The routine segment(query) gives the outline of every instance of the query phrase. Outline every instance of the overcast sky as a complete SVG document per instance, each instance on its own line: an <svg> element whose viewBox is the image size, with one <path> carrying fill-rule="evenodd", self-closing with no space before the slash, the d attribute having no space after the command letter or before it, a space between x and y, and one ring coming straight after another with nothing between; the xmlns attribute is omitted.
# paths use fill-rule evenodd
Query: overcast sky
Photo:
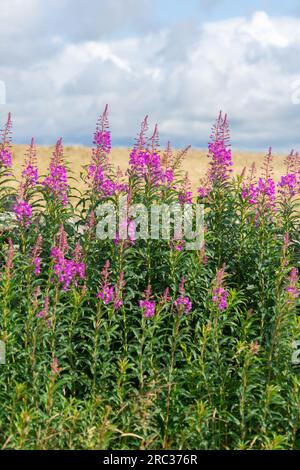
<svg viewBox="0 0 300 470"><path fill-rule="evenodd" d="M129 0L0 0L0 101L4 82L6 89L6 104L0 104L0 120L2 125L9 110L13 114L15 142L27 143L33 135L39 144L51 144L61 135L66 144L89 145L96 121L105 104L109 104L112 136L114 145L131 145L144 116L148 113L151 126L158 122L162 146L169 138L174 146L192 145L198 147L206 146L211 125L220 109L229 114L233 148L266 150L270 144L277 151L300 148L300 104L296 104L300 99L300 1L294 0Z"/></svg>

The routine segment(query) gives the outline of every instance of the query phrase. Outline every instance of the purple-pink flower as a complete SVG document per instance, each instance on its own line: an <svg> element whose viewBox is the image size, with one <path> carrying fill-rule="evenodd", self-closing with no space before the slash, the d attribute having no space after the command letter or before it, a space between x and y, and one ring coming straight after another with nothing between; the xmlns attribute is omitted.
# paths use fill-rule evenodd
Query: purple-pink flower
<svg viewBox="0 0 300 470"><path fill-rule="evenodd" d="M97 298L102 299L104 304L106 305L111 302L113 301L114 295L114 287L108 284L105 284L97 294Z"/></svg>
<svg viewBox="0 0 300 470"><path fill-rule="evenodd" d="M104 110L97 123L96 130L94 136L93 142L96 146L96 154L99 155L99 153L106 154L110 153L111 149L111 139L109 127L108 114L108 105L106 105Z"/></svg>
<svg viewBox="0 0 300 470"><path fill-rule="evenodd" d="M178 200L179 204L183 205L186 204L192 204L192 198L191 183L188 174L186 172L184 180L180 189L178 196Z"/></svg>
<svg viewBox="0 0 300 470"><path fill-rule="evenodd" d="M9 113L8 116L7 121L4 127L5 128L0 131L1 142L0 143L0 167L2 166L6 169L11 167L12 165L11 141L11 130L12 126L11 113Z"/></svg>
<svg viewBox="0 0 300 470"><path fill-rule="evenodd" d="M96 130L94 137L93 143L98 147L100 147L103 152L108 153L111 151L111 141L110 132L107 130Z"/></svg>
<svg viewBox="0 0 300 470"><path fill-rule="evenodd" d="M200 187L199 187L197 191L200 198L204 198L208 196L210 191L209 190L208 188L202 186Z"/></svg>
<svg viewBox="0 0 300 470"><path fill-rule="evenodd" d="M191 310L192 308L192 304L189 298L185 293L185 278L186 277L182 276L179 286L179 290L180 296L175 300L173 304L179 313L184 313L188 314Z"/></svg>
<svg viewBox="0 0 300 470"><path fill-rule="evenodd" d="M174 170L169 166L170 160L169 158L164 158L164 163L168 164L163 169L162 165L161 156L158 149L159 145L159 139L157 125L155 127L154 132L150 139L146 139L145 133L148 129L148 126L147 115L141 126L141 130L136 141L135 145L130 153L129 166L130 164L130 173L135 176L157 186L160 185L170 186L174 179Z"/></svg>
<svg viewBox="0 0 300 470"><path fill-rule="evenodd" d="M109 260L107 260L102 271L102 279L101 286L97 294L97 298L102 300L105 305L109 304L113 302L115 311L116 310L120 309L123 304L122 295L122 291L125 284L124 279L124 273L121 271L118 281L116 285L112 285L110 281L111 272L110 268L110 264Z"/></svg>
<svg viewBox="0 0 300 470"><path fill-rule="evenodd" d="M38 168L30 164L28 164L24 169L22 173L23 178L25 178L28 185L29 186L35 186L38 181Z"/></svg>
<svg viewBox="0 0 300 470"><path fill-rule="evenodd" d="M85 265L82 259L83 258L81 248L79 243L77 243L73 254L73 259L67 259L65 255L67 254L68 248L66 236L62 225L60 231L58 235L58 241L57 245L52 248L51 253L51 257L53 261L53 270L58 280L62 285L62 289L65 291L69 289L71 285L77 286L79 280L85 279Z"/></svg>
<svg viewBox="0 0 300 470"><path fill-rule="evenodd" d="M37 315L38 318L47 318L49 309L49 298L50 297L46 296L44 302L44 307Z"/></svg>
<svg viewBox="0 0 300 470"><path fill-rule="evenodd" d="M228 293L225 289L223 285L224 283L225 272L225 268L223 267L217 271L217 274L214 283L214 287L212 293L212 300L214 304L216 304L218 309L222 311L227 309L228 304L227 303Z"/></svg>
<svg viewBox="0 0 300 470"><path fill-rule="evenodd" d="M49 174L44 180L42 184L48 192L52 195L55 200L60 202L64 206L68 204L68 190L69 190L67 178L67 169L63 163L63 150L62 139L59 139L52 157L49 168Z"/></svg>
<svg viewBox="0 0 300 470"><path fill-rule="evenodd" d="M64 255L59 248L54 247L51 251L51 256L54 262L53 269L59 281L62 285L63 290L65 291L69 289L71 284L77 286L79 279L85 279L85 266L83 262L78 263L73 260L66 259Z"/></svg>
<svg viewBox="0 0 300 470"><path fill-rule="evenodd" d="M289 173L289 174L282 176L279 182L278 183L278 192L283 196L286 198L290 198L295 196L296 194L300 193L300 173Z"/></svg>
<svg viewBox="0 0 300 470"><path fill-rule="evenodd" d="M131 168L131 172L138 177L144 178L149 182L156 184L162 181L164 181L168 178L171 179L172 177L171 173L164 173L161 167L160 156L157 152L153 152L147 149L134 148L130 153L130 157L129 164Z"/></svg>
<svg viewBox="0 0 300 470"><path fill-rule="evenodd" d="M230 147L229 128L227 115L223 116L221 111L219 116L212 129L210 141L208 145L209 155L211 159L208 174L209 179L212 183L217 181L222 182L227 181L232 170L232 156Z"/></svg>
<svg viewBox="0 0 300 470"><path fill-rule="evenodd" d="M36 156L36 148L35 143L33 138L32 137L31 143L27 152L27 157L25 161L25 165L23 170L22 173L22 177L24 181L23 184L26 190L29 187L35 186L37 183L39 178L38 174L38 170Z"/></svg>
<svg viewBox="0 0 300 470"><path fill-rule="evenodd" d="M247 188L245 185L242 191L242 195L243 199L247 199L250 205L256 205L267 208L271 208L274 207L276 196L276 188L274 180L271 178L264 180L263 178L259 178L257 184L250 184Z"/></svg>
<svg viewBox="0 0 300 470"><path fill-rule="evenodd" d="M32 206L23 199L19 198L13 207L13 210L16 215L18 221L23 227L27 227L31 224L32 214Z"/></svg>
<svg viewBox="0 0 300 470"><path fill-rule="evenodd" d="M51 362L51 375L55 377L55 376L59 375L62 369L59 366L58 360L57 357L54 357Z"/></svg>
<svg viewBox="0 0 300 470"><path fill-rule="evenodd" d="M289 276L288 277L288 285L286 289L286 292L293 298L298 298L300 294L300 290L297 285L298 283L298 269L294 267L293 267L290 272Z"/></svg>
<svg viewBox="0 0 300 470"><path fill-rule="evenodd" d="M59 282L62 284L63 290L68 290L72 283L76 286L78 282L78 279L84 279L85 275L85 268L84 263L77 263L73 260L66 259L62 253L59 248L52 248L51 252L51 256L54 262L53 270L57 277Z"/></svg>
<svg viewBox="0 0 300 470"><path fill-rule="evenodd" d="M92 149L92 160L88 167L86 181L90 188L101 196L104 197L109 197L125 191L127 190L127 185L123 182L115 181L108 173L109 168L108 155L111 150L111 138L109 129L108 114L108 106L106 105L105 109L98 122L93 142L97 147ZM120 176L119 172L116 179Z"/></svg>
<svg viewBox="0 0 300 470"><path fill-rule="evenodd" d="M162 170L161 175L161 182L165 184L166 186L170 186L173 183L174 179L174 171L172 168L168 168L164 171L165 170Z"/></svg>
<svg viewBox="0 0 300 470"><path fill-rule="evenodd" d="M153 317L155 314L156 301L144 300L140 300L139 303L139 305L142 310L145 317L148 318Z"/></svg>
<svg viewBox="0 0 300 470"><path fill-rule="evenodd" d="M225 310L227 307L227 302L228 292L222 287L220 287L213 290L213 295L212 299L214 303L218 305L219 310Z"/></svg>
<svg viewBox="0 0 300 470"><path fill-rule="evenodd" d="M170 242L170 248L174 250L180 252L184 249L185 244L185 240L181 238L178 238L174 237Z"/></svg>
<svg viewBox="0 0 300 470"><path fill-rule="evenodd" d="M0 165L2 165L6 168L11 168L12 164L12 155L10 150L5 148L0 150Z"/></svg>
<svg viewBox="0 0 300 470"><path fill-rule="evenodd" d="M192 307L192 303L189 298L190 297L184 296L179 296L174 302L174 307L180 312L186 313L187 314L191 311Z"/></svg>
<svg viewBox="0 0 300 470"><path fill-rule="evenodd" d="M123 248L130 246L135 244L136 236L136 225L134 220L129 220L126 216L120 221L119 226L119 230L116 234L116 238L114 240L114 244L118 246L122 240L123 242Z"/></svg>
<svg viewBox="0 0 300 470"><path fill-rule="evenodd" d="M154 300L150 300L152 296L151 294L152 290L150 283L144 293L144 299L139 301L139 306L142 311L144 315L144 317L149 318L154 316L155 315L156 303Z"/></svg>

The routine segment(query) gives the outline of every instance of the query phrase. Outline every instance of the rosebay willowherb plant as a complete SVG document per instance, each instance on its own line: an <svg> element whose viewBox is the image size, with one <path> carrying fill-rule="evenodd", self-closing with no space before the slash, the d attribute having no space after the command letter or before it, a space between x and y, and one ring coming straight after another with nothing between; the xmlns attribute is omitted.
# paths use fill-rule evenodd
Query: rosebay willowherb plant
<svg viewBox="0 0 300 470"><path fill-rule="evenodd" d="M46 175L39 175L35 140L30 143L21 177L17 184L14 175L10 116L1 134L0 151L0 263L0 339L5 347L5 364L0 364L0 445L4 449L291 449L299 447L300 421L300 380L296 366L292 362L293 344L300 336L297 310L299 295L298 275L300 246L299 225L300 160L295 151L286 158L286 173L275 183L272 174L272 149L267 152L264 167L257 174L254 166L234 178L227 116L219 115L208 146L209 171L201 180L197 194L193 195L188 176L182 172L181 165L189 148L176 154L168 143L165 150L160 150L157 125L151 137L147 137L148 123L145 119L129 157L129 166L125 174L110 163L111 141L107 106L94 133L91 162L81 173L86 188L82 193L73 187L73 179L64 158L63 141L58 140ZM148 210L160 204L186 206L204 205L205 240L199 249L186 250L187 238L177 233L173 217L171 238L140 238L140 222L129 208L140 205ZM112 239L98 237L99 207L105 202L116 208L123 197L127 202Z"/></svg>

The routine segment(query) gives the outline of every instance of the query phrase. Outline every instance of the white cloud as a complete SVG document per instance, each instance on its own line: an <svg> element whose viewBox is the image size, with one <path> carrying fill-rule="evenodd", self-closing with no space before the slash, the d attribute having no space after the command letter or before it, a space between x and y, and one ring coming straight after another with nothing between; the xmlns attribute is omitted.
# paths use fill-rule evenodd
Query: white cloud
<svg viewBox="0 0 300 470"><path fill-rule="evenodd" d="M250 23L246 23L242 29L244 30L247 35L255 40L263 46L287 47L289 43L289 39L285 35L278 31L275 22L273 23L266 13L262 11L259 11L254 14L252 19Z"/></svg>
<svg viewBox="0 0 300 470"><path fill-rule="evenodd" d="M23 68L16 62L1 63L0 68L0 78L6 82L8 107L12 110L16 120L15 133L18 140L29 139L33 133L42 142L54 141L57 136L64 135L67 142L88 143L88 136L92 134L95 120L106 102L110 104L112 131L117 142L127 142L133 139L143 116L149 114L152 122L158 122L163 139L170 138L176 144L204 144L208 138L210 126L220 107L227 112L232 122L233 144L240 147L256 147L267 148L272 142L277 149L299 146L300 108L291 102L291 85L300 75L295 61L300 51L300 20L293 18L273 18L262 12L257 12L249 19L241 17L228 20L206 23L199 27L195 21L182 23L171 29L149 32L133 37L124 37L117 39L72 39L52 34L51 53L42 56L38 55Z"/></svg>

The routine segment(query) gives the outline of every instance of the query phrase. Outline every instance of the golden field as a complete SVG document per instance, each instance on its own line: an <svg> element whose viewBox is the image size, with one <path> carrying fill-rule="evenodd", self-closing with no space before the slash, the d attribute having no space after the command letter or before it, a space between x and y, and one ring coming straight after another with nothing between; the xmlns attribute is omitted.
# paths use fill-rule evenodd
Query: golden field
<svg viewBox="0 0 300 470"><path fill-rule="evenodd" d="M191 149L186 156L183 165L184 170L188 172L194 189L198 186L199 180L205 173L208 167L208 160L206 150ZM65 159L68 161L74 177L78 177L83 166L90 162L91 149L87 147L71 146L65 146ZM265 153L237 151L233 152L234 170L234 174L240 174L245 166L250 167L254 161L259 172L263 163ZM130 150L125 148L113 148L111 155L111 161L116 167L118 166L123 170L127 169ZM40 174L46 174L50 158L53 151L53 147L39 146L37 149L38 165L40 170ZM13 145L13 166L16 176L19 177L21 172L24 161L24 157L27 147L24 145ZM284 161L287 155L279 154L274 154L273 162L274 164L274 174L276 181L285 171ZM174 154L178 151L174 149Z"/></svg>

